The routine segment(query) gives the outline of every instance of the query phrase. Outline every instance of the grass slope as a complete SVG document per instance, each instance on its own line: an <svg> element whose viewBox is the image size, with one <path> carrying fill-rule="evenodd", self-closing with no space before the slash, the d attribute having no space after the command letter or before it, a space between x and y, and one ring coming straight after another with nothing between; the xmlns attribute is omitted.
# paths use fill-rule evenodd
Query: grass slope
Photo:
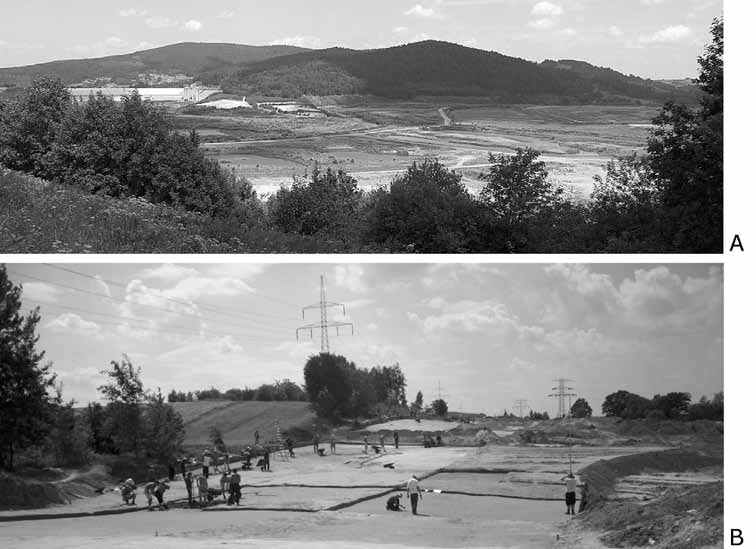
<svg viewBox="0 0 756 549"><path fill-rule="evenodd" d="M308 50L292 46L255 46L220 43L180 43L129 54L92 59L64 60L21 67L7 68L0 69L0 85L28 86L33 79L43 76L59 77L67 85L76 84L87 78L106 76L118 81L130 81L142 73L176 74L181 73L191 76L207 71L216 71L235 65L258 62L281 55L287 55Z"/></svg>
<svg viewBox="0 0 756 549"><path fill-rule="evenodd" d="M186 433L185 445L190 446L209 446L209 429L214 426L219 428L227 445L234 447L244 446L254 441L254 431L259 430L262 441L275 439L275 424L277 420L282 432L294 428L309 429L316 420L315 414L311 411L309 402L293 402L227 401L191 402L187 403L171 403L181 413L185 423Z"/></svg>
<svg viewBox="0 0 756 549"><path fill-rule="evenodd" d="M153 204L141 199L121 199L92 195L77 188L47 182L0 167L0 253L336 253L344 250L336 244L323 243L312 238L284 234L265 229L241 226L232 220L226 220L180 211L164 205Z"/></svg>

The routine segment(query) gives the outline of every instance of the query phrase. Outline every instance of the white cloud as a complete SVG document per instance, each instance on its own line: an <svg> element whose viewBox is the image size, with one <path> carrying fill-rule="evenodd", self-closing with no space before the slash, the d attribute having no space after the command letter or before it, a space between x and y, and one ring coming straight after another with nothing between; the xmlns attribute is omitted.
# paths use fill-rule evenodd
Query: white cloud
<svg viewBox="0 0 756 549"><path fill-rule="evenodd" d="M179 23L177 20L166 17L159 16L157 17L151 17L146 19L146 23L148 27L155 29L159 29L176 27Z"/></svg>
<svg viewBox="0 0 756 549"><path fill-rule="evenodd" d="M691 36L692 32L690 28L684 25L673 25L660 30L650 35L641 36L639 40L641 44L658 43L670 43L679 41Z"/></svg>
<svg viewBox="0 0 756 549"><path fill-rule="evenodd" d="M236 14L233 10L223 10L223 11L219 13L216 17L216 18L221 19L230 19L234 18Z"/></svg>
<svg viewBox="0 0 756 549"><path fill-rule="evenodd" d="M556 17L562 15L564 11L560 5L552 3L548 1L540 1L534 5L531 11L532 15L543 17Z"/></svg>
<svg viewBox="0 0 756 549"><path fill-rule="evenodd" d="M55 318L47 323L46 327L54 332L65 333L86 337L101 338L102 336L100 327L97 323L85 320L76 314L70 313L65 313Z"/></svg>
<svg viewBox="0 0 756 549"><path fill-rule="evenodd" d="M165 281L174 281L186 277L195 276L199 274L196 269L174 264L164 264L157 267L144 270L140 276L146 278L157 279Z"/></svg>
<svg viewBox="0 0 756 549"><path fill-rule="evenodd" d="M143 17L147 15L147 10L138 10L135 8L129 8L127 9L123 9L119 10L118 15L121 17Z"/></svg>
<svg viewBox="0 0 756 549"><path fill-rule="evenodd" d="M192 19L186 22L185 21L184 28L187 30L191 32L197 32L203 29L203 23L197 20Z"/></svg>
<svg viewBox="0 0 756 549"><path fill-rule="evenodd" d="M419 4L417 4L405 12L404 11L404 15L410 16L414 16L424 18L436 18L440 15L432 8L427 8Z"/></svg>
<svg viewBox="0 0 756 549"><path fill-rule="evenodd" d="M313 49L317 49L321 47L322 43L321 39L317 37L308 35L297 35L295 36L285 37L276 39L268 43L268 45L287 45Z"/></svg>
<svg viewBox="0 0 756 549"><path fill-rule="evenodd" d="M541 19L534 20L528 23L529 27L539 30L548 30L554 28L557 24L556 20L549 18L539 18Z"/></svg>
<svg viewBox="0 0 756 549"><path fill-rule="evenodd" d="M404 33L408 31L409 30L408 27L404 26L397 26L392 29L392 32L398 34Z"/></svg>
<svg viewBox="0 0 756 549"><path fill-rule="evenodd" d="M332 268L332 276L326 278L326 285L330 279L334 281L336 286L340 286L345 288L354 293L363 293L367 291L367 287L364 280L364 268L358 264L350 264L346 265L338 265Z"/></svg>
<svg viewBox="0 0 756 549"><path fill-rule="evenodd" d="M623 36L624 33L621 28L615 25L613 25L609 27L608 31L611 36L615 37L619 37Z"/></svg>
<svg viewBox="0 0 756 549"><path fill-rule="evenodd" d="M111 36L105 40L106 45L110 46L111 47L123 47L127 45L127 42L119 37L115 36Z"/></svg>
<svg viewBox="0 0 756 549"><path fill-rule="evenodd" d="M49 284L41 282L29 282L22 284L22 297L49 302L58 302L59 290L53 286Z"/></svg>

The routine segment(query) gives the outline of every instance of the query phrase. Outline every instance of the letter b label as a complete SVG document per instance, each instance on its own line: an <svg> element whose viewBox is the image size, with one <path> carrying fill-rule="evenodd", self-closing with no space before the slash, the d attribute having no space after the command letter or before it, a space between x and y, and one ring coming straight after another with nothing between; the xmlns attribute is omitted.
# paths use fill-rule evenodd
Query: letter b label
<svg viewBox="0 0 756 549"><path fill-rule="evenodd" d="M742 530L738 529L731 529L731 546L739 546L743 544L744 540Z"/></svg>

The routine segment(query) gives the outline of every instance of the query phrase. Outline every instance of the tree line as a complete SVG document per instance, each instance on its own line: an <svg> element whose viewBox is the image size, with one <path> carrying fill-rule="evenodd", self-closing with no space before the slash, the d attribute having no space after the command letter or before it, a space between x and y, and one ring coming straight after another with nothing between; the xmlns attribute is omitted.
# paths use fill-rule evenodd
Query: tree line
<svg viewBox="0 0 756 549"><path fill-rule="evenodd" d="M262 384L256 388L244 387L243 389L233 388L222 391L214 387L210 388L184 392L173 389L167 394L168 402L187 402L209 400L252 401L308 401L307 394L301 386L287 378L280 381L276 381L272 384Z"/></svg>
<svg viewBox="0 0 756 549"><path fill-rule="evenodd" d="M696 403L691 404L691 394L684 392L671 392L664 395L656 395L650 399L624 390L620 390L607 396L602 405L602 413L609 417L617 417L625 419L642 419L640 418L683 420L701 420L699 419L722 421L724 417L724 392L718 392L711 398L704 396Z"/></svg>
<svg viewBox="0 0 756 549"><path fill-rule="evenodd" d="M406 379L399 365L385 366L377 366L370 369L360 368L343 356L326 353L320 353L309 358L304 367L305 390L314 411L321 417L333 420L371 416L383 411L395 410L399 408L406 408Z"/></svg>
<svg viewBox="0 0 756 549"><path fill-rule="evenodd" d="M76 410L74 401L63 402L62 389L50 362L44 362L44 352L37 349L36 328L41 318L37 307L26 315L22 314L21 289L9 280L5 266L0 264L0 347L0 465L0 469L14 470L19 454L27 461L37 465L76 466L88 463L95 454L127 454L160 462L172 459L180 449L184 436L184 426L180 414L167 404L160 390L153 392L145 389L141 381L139 368L134 367L128 357L112 362L109 368L102 371L106 381L98 388L107 404L91 403L83 410Z"/></svg>

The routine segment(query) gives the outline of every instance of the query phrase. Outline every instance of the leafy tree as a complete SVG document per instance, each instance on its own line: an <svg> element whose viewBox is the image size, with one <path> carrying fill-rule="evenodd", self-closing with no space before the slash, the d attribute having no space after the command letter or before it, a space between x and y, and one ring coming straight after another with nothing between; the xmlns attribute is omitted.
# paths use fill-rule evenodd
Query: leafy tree
<svg viewBox="0 0 756 549"><path fill-rule="evenodd" d="M392 182L389 189L381 188L371 194L366 207L366 221L362 238L364 243L396 251L412 250L421 253L460 253L482 251L486 248L485 238L490 225L488 212L469 193L461 181L461 175L447 169L436 159L427 159L421 164L414 163L407 171Z"/></svg>
<svg viewBox="0 0 756 549"><path fill-rule="evenodd" d="M35 81L21 98L0 111L0 163L6 167L40 176L45 176L47 163L46 156L57 138L60 124L72 106L71 96L60 80L44 78Z"/></svg>
<svg viewBox="0 0 756 549"><path fill-rule="evenodd" d="M212 446L216 449L221 452L226 452L226 447L221 430L217 425L210 426L209 435L209 440Z"/></svg>
<svg viewBox="0 0 756 549"><path fill-rule="evenodd" d="M543 412L541 413L531 410L528 417L533 420L549 420L549 416L548 412Z"/></svg>
<svg viewBox="0 0 756 549"><path fill-rule="evenodd" d="M431 406L433 411L435 415L442 417L446 417L448 410L448 406L444 399L437 399L432 402Z"/></svg>
<svg viewBox="0 0 756 549"><path fill-rule="evenodd" d="M0 381L0 468L13 471L15 452L40 441L49 428L51 407L60 403L59 397L53 390L56 377L52 370L52 364L40 365L45 353L36 349L38 338L34 331L40 319L38 307L23 317L21 313L21 302L22 288L13 284L9 279L5 265L0 265Z"/></svg>
<svg viewBox="0 0 756 549"><path fill-rule="evenodd" d="M607 396L602 406L602 413L607 416L614 417L619 417L625 419L632 419L643 418L652 406L652 404L650 400L638 395L624 390L620 390Z"/></svg>
<svg viewBox="0 0 756 549"><path fill-rule="evenodd" d="M692 420L698 420L703 419L721 421L724 419L724 398L723 391L715 394L711 400L704 396L702 396L698 403L692 404L688 410L688 418Z"/></svg>
<svg viewBox="0 0 756 549"><path fill-rule="evenodd" d="M100 403L89 403L85 413L88 429L91 435L91 443L93 450L97 453L115 453L116 451L113 439L107 431L107 412Z"/></svg>
<svg viewBox="0 0 756 549"><path fill-rule="evenodd" d="M660 196L659 189L646 157L634 155L615 161L611 161L607 164L605 177L596 176L593 193L590 214L596 229L596 240L595 245L598 250L615 253L629 253L665 249L666 243L660 241Z"/></svg>
<svg viewBox="0 0 756 549"><path fill-rule="evenodd" d="M676 419L686 414L690 405L691 396L689 393L677 392L672 392L665 395L655 395L651 404L652 408L661 412L664 417L671 419Z"/></svg>
<svg viewBox="0 0 756 549"><path fill-rule="evenodd" d="M578 398L573 404L570 410L570 416L576 418L587 418L592 416L592 409L588 403L584 398Z"/></svg>
<svg viewBox="0 0 756 549"><path fill-rule="evenodd" d="M698 83L704 95L699 109L693 109L685 105L668 103L654 120L655 128L648 144L649 167L659 184L661 206L663 210L662 236L669 244L670 251L694 253L701 252L721 252L723 235L723 73L724 29L722 19L716 19L712 25L713 42L699 59L701 69Z"/></svg>
<svg viewBox="0 0 756 549"><path fill-rule="evenodd" d="M362 191L358 188L356 179L340 169L335 171L328 167L324 173L317 165L309 178L295 178L292 187L279 189L270 204L270 213L272 222L279 230L307 235L314 235L325 238L337 238L345 241L350 239L362 197Z"/></svg>
<svg viewBox="0 0 756 549"><path fill-rule="evenodd" d="M423 396L422 391L418 391L415 399L411 406L411 415L416 416L418 412L423 409Z"/></svg>
<svg viewBox="0 0 756 549"><path fill-rule="evenodd" d="M554 187L549 181L545 163L537 160L541 153L530 148L518 148L513 156L489 154L489 161L492 165L482 177L487 183L481 191L480 198L497 216L505 240L501 245L503 250L514 252L531 250L537 241L532 234L538 224L550 224L555 211L562 203L563 188Z"/></svg>
<svg viewBox="0 0 756 549"><path fill-rule="evenodd" d="M157 394L149 395L145 413L145 441L148 455L163 463L171 462L181 452L181 448L185 435L185 431L182 417L173 407L167 404L159 389Z"/></svg>
<svg viewBox="0 0 756 549"><path fill-rule="evenodd" d="M406 383L405 377L398 363L389 367L373 367L370 371L378 402L384 402L391 406L406 406L406 393L405 395Z"/></svg>
<svg viewBox="0 0 756 549"><path fill-rule="evenodd" d="M304 367L305 389L312 404L319 416L326 417L333 417L338 414L345 412L349 405L353 390L350 380L349 370L357 368L343 356L322 353L310 357Z"/></svg>
<svg viewBox="0 0 756 549"><path fill-rule="evenodd" d="M82 415L77 416L74 407L74 401L69 401L68 403L54 406L51 412L52 420L50 431L45 441L45 454L51 456L54 464L58 466L72 466L77 467L89 463L91 459L93 442L90 427L86 417ZM57 398L61 398L59 393Z"/></svg>
<svg viewBox="0 0 756 549"><path fill-rule="evenodd" d="M140 377L142 368L135 368L129 358L125 354L120 363L112 360L110 370L101 370L102 374L110 378L110 382L98 387L99 391L110 401L107 408L106 432L112 437L116 449L119 453L132 452L139 456L142 450L144 429L140 408L140 404L144 401L146 394Z"/></svg>

